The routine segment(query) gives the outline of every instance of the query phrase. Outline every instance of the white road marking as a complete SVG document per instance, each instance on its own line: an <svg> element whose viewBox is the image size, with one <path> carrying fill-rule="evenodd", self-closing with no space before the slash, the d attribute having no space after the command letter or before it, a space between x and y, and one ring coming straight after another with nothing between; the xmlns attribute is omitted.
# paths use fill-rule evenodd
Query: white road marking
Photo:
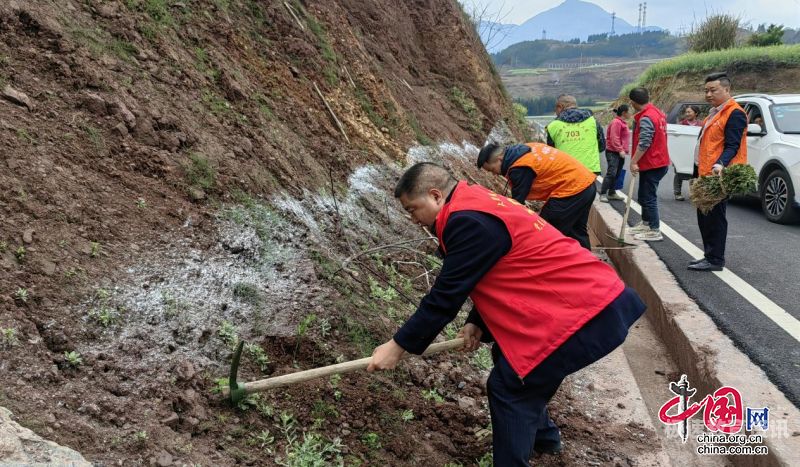
<svg viewBox="0 0 800 467"><path fill-rule="evenodd" d="M727 268L720 271L713 271L714 274L781 328L797 341L800 342L800 321L786 311L748 283ZM662 234L669 238L678 246L695 259L700 259L704 257L704 252L683 236L661 220L660 227ZM631 209L641 215L641 206L635 201L631 199ZM626 193L617 192L623 197L623 201L627 199ZM601 182L604 177L597 177Z"/></svg>

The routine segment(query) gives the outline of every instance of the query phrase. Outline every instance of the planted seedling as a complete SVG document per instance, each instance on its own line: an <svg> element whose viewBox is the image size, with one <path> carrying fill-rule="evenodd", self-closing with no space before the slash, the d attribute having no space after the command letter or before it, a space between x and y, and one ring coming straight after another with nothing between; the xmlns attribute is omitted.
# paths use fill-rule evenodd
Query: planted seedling
<svg viewBox="0 0 800 467"><path fill-rule="evenodd" d="M68 365L74 368L77 368L84 363L81 356L77 351L64 352L64 356Z"/></svg>

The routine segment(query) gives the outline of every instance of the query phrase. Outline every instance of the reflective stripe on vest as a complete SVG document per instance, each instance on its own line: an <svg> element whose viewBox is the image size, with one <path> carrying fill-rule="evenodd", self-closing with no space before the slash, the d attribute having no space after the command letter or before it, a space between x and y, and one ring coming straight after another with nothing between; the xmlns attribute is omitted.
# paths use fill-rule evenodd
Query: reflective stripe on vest
<svg viewBox="0 0 800 467"><path fill-rule="evenodd" d="M536 213L513 200L499 195L479 185L470 186L462 181L456 187L448 203L443 206L436 219L437 235L446 256L447 249L442 234L452 213L465 210L484 212L496 217L504 223L511 238L511 249L483 276L470 295L480 315L512 368L519 377L524 377L585 324L622 293L624 285L612 268L598 259L575 240L565 237Z"/></svg>
<svg viewBox="0 0 800 467"><path fill-rule="evenodd" d="M527 199L532 200L546 201L550 198L563 198L575 195L579 193L595 182L596 176L569 154L541 143L528 143L527 145L532 151L524 155L512 164L509 170L516 167L530 167L536 174L534 181Z"/></svg>
<svg viewBox="0 0 800 467"><path fill-rule="evenodd" d="M592 172L600 172L600 166L597 136L597 123L593 116L581 122L571 123L555 120L547 125L547 130L557 149L565 152L572 156L580 162L588 169Z"/></svg>
<svg viewBox="0 0 800 467"><path fill-rule="evenodd" d="M712 118L710 122L704 122L704 128L700 139L698 172L700 176L710 175L714 164L718 161L721 156L724 149L725 137L725 127L732 113L736 110L744 111L740 105L731 98L722 109L716 114ZM747 164L747 130L743 132L741 143L739 149L730 164Z"/></svg>

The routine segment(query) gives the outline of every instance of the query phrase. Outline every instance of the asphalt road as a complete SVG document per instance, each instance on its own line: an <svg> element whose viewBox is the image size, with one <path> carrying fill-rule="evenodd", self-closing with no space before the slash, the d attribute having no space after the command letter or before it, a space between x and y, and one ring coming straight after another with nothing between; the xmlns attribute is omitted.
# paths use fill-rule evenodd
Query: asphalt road
<svg viewBox="0 0 800 467"><path fill-rule="evenodd" d="M650 244L684 289L728 336L767 374L768 378L782 390L790 401L800 408L800 342L768 318L713 273L689 271L685 268L693 258L665 236L664 241ZM796 318L800 320L800 225L780 225L767 221L761 212L759 201L746 199L730 201L727 211L729 225L726 255L726 267ZM671 169L658 187L660 219L702 250L702 243L696 219L696 211L688 200L688 182L683 184L683 191L686 201L675 201L673 194L673 174ZM631 226L639 222L640 216L631 211ZM624 202L611 202L621 212L624 208ZM630 176L626 174L626 190Z"/></svg>

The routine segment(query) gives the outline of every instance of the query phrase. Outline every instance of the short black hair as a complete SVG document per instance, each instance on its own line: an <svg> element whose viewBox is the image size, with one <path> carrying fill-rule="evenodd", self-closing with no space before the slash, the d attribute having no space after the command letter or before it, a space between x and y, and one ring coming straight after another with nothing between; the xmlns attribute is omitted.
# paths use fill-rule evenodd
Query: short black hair
<svg viewBox="0 0 800 467"><path fill-rule="evenodd" d="M455 178L442 166L431 162L420 162L409 168L401 177L398 181L395 188L394 193L395 198L399 198L404 195L408 197L415 197L419 195L423 192L432 188L437 188L444 191L456 182Z"/></svg>
<svg viewBox="0 0 800 467"><path fill-rule="evenodd" d="M629 111L629 106L626 104L621 104L621 105L614 109L614 113L618 116L622 116L625 112Z"/></svg>
<svg viewBox="0 0 800 467"><path fill-rule="evenodd" d="M693 110L695 114L699 115L701 111L700 107L697 105L690 105L686 107L689 108ZM685 112L685 109L684 110Z"/></svg>
<svg viewBox="0 0 800 467"><path fill-rule="evenodd" d="M629 98L634 102L640 105L647 104L650 100L649 92L646 88L642 87L636 87L629 92Z"/></svg>
<svg viewBox="0 0 800 467"><path fill-rule="evenodd" d="M491 161L492 156L501 146L494 142L490 142L483 147L480 151L477 161L477 167L480 168L486 163Z"/></svg>
<svg viewBox="0 0 800 467"><path fill-rule="evenodd" d="M704 83L714 82L715 81L719 81L722 86L729 88L731 87L731 81L727 73L728 72L716 72L706 76Z"/></svg>

